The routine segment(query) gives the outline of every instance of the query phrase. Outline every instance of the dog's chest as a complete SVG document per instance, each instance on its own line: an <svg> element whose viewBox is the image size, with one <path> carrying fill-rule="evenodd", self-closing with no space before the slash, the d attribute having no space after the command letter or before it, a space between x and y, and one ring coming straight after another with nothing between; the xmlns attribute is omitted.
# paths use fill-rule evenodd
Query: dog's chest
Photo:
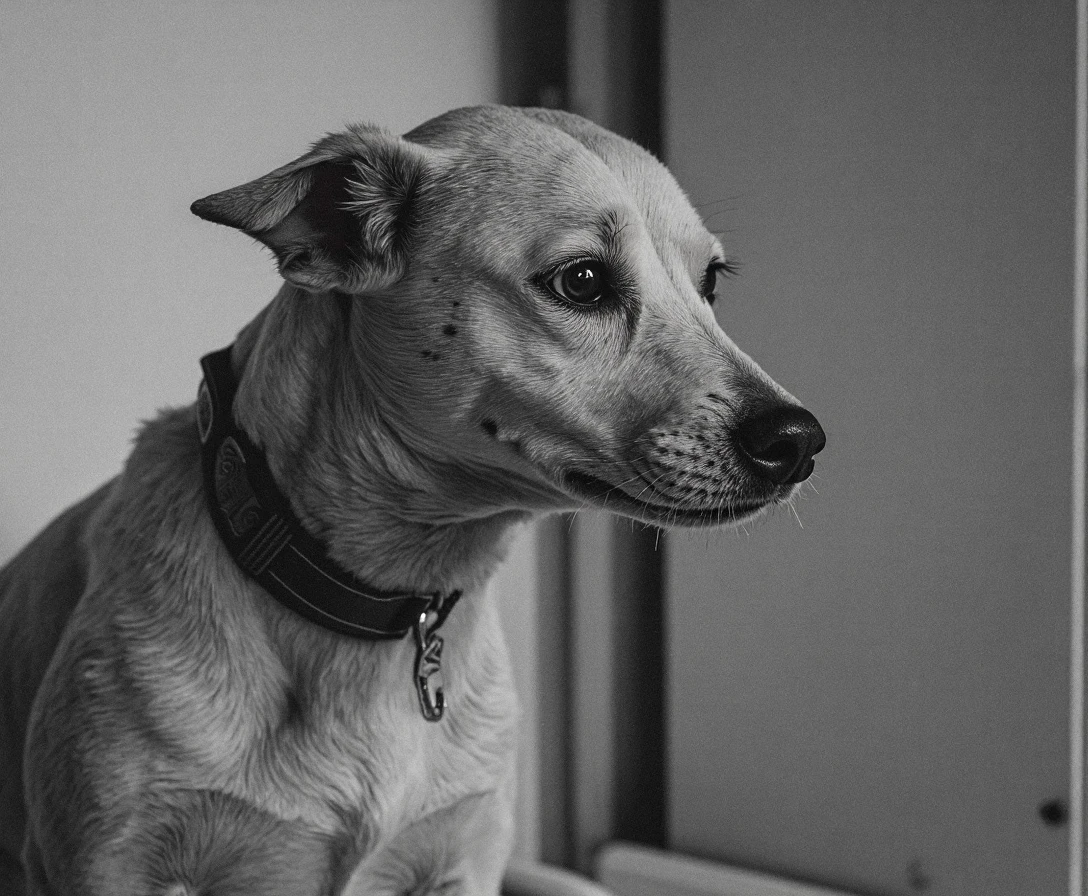
<svg viewBox="0 0 1088 896"><path fill-rule="evenodd" d="M323 834L357 841L363 852L421 819L471 796L499 790L510 776L516 740L517 707L504 647L492 626L477 626L471 638L451 624L443 673L447 710L438 722L423 718L413 680L413 647L409 641L376 645L377 661L299 673L276 685L272 699L263 700L266 709L249 720L243 761L221 770L231 791L279 817L300 822Z"/></svg>
<svg viewBox="0 0 1088 896"><path fill-rule="evenodd" d="M260 848L276 855L282 880L326 881L330 893L361 880L364 893L386 893L385 881L399 878L398 857L408 848L421 884L387 890L392 894L427 890L426 879L456 879L465 854L481 842L502 842L510 814L517 711L509 664L494 609L468 603L463 618L449 619L443 661L446 712L439 722L424 719L414 685L414 644L408 640L341 645L328 651L329 641L312 632L281 641L249 615L235 634L224 635L215 654L220 663L212 670L177 638L140 648L129 647L124 670L128 693L145 693L151 668L171 668L175 674L157 677L150 702L129 703L109 731L125 734L120 742L106 744L109 755L145 756L144 786L120 788L113 782L99 793L127 822L116 853L101 858L102 874L119 873L133 863L127 850L166 852L169 867L199 877L233 866L235 856ZM116 670L105 669L103 691ZM136 790L144 806L130 802Z"/></svg>

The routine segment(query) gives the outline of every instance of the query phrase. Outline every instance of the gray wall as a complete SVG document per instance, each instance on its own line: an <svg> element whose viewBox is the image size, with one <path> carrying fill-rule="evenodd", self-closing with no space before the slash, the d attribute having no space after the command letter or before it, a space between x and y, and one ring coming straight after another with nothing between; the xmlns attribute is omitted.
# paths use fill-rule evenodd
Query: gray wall
<svg viewBox="0 0 1088 896"><path fill-rule="evenodd" d="M1066 893L1066 830L1042 822L1039 805L1067 794L1072 418L1073 3L1069 2L673 2L668 3L666 133L668 162L744 269L725 289L716 312L726 331L821 419L830 440L793 512L784 509L738 533L668 538L669 836L676 849L852 887L863 893L1022 895Z"/></svg>

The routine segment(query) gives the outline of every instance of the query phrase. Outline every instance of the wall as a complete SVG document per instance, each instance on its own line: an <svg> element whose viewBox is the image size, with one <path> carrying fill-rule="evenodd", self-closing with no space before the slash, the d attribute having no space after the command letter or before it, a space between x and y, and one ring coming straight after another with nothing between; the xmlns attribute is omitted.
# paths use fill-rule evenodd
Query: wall
<svg viewBox="0 0 1088 896"><path fill-rule="evenodd" d="M829 441L795 507L733 533L668 539L669 828L674 849L880 894L1053 895L1066 892L1066 840L1057 805L1067 794L1072 388L1073 3L696 2L672 0L667 17L666 145L669 164L742 267L715 309L726 331L819 417Z"/></svg>

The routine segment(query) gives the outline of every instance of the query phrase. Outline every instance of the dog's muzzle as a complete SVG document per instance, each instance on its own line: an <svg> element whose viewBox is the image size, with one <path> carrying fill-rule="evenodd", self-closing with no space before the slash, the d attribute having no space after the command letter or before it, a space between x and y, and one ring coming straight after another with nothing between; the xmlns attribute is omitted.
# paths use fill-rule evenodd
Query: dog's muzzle
<svg viewBox="0 0 1088 896"><path fill-rule="evenodd" d="M648 432L634 443L631 454L620 464L563 471L564 489L603 508L654 523L668 525L717 525L740 522L789 497L796 485L809 477L815 468L814 456L825 447L825 434L813 414L794 404L776 401L752 405L736 413L737 422L730 422L726 402L714 395L682 424L671 423Z"/></svg>

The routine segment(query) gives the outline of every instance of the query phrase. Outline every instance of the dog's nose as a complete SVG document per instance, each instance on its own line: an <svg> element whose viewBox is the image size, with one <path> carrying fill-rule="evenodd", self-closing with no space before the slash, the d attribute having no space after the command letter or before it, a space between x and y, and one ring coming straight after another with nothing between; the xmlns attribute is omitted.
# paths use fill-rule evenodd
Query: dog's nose
<svg viewBox="0 0 1088 896"><path fill-rule="evenodd" d="M817 419L805 409L789 405L779 405L759 412L741 421L735 429L735 443L754 474L780 485L803 482L814 470L814 456L825 447L826 437Z"/></svg>

